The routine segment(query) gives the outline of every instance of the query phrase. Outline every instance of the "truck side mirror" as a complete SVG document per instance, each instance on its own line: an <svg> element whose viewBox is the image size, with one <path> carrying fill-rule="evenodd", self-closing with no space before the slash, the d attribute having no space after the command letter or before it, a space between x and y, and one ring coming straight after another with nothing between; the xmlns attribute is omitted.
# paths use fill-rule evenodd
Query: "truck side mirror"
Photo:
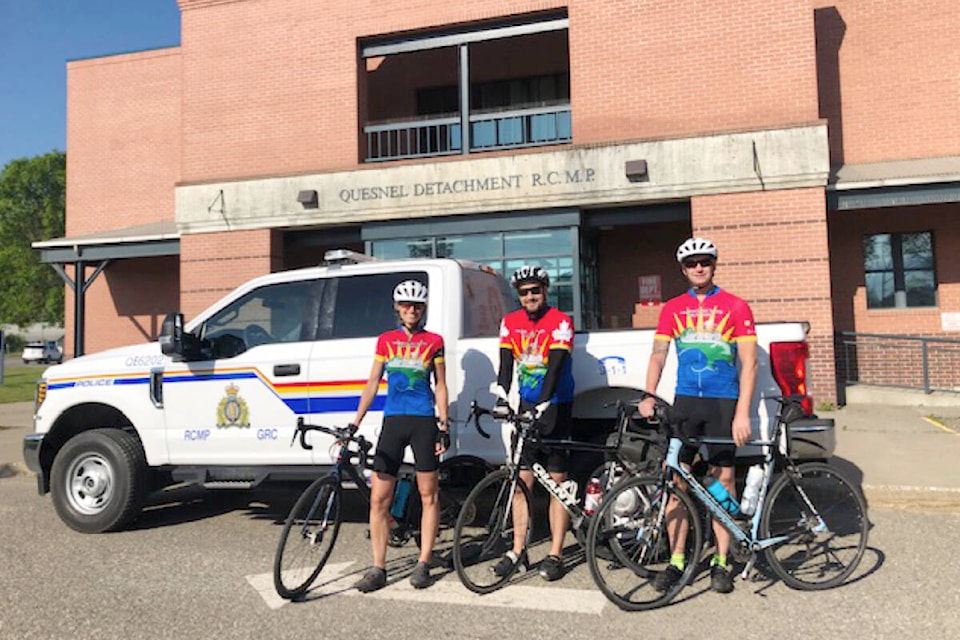
<svg viewBox="0 0 960 640"><path fill-rule="evenodd" d="M162 353L176 360L182 359L183 351L183 328L184 316L180 313L170 313L163 319L160 335L158 339Z"/></svg>

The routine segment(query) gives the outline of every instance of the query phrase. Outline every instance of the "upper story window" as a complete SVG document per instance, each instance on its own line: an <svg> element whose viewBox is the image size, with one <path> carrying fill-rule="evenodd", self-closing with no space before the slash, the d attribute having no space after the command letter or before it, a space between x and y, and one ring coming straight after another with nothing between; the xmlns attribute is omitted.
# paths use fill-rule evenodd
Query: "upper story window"
<svg viewBox="0 0 960 640"><path fill-rule="evenodd" d="M566 15L553 13L492 24L479 24L443 32L371 40L360 45L365 81L361 87L362 160L368 162L469 153L488 150L568 143L572 140L570 105L569 59Z"/></svg>
<svg viewBox="0 0 960 640"><path fill-rule="evenodd" d="M863 238L864 262L868 309L923 307L936 306L937 281L934 267L933 242L932 232L890 233L868 235Z"/></svg>

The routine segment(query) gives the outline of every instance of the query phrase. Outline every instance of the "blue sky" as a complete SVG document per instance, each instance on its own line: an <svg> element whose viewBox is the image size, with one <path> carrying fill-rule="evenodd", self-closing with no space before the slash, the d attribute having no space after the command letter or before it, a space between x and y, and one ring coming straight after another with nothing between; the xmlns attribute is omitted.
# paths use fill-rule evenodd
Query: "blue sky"
<svg viewBox="0 0 960 640"><path fill-rule="evenodd" d="M40 155L55 149L65 150L66 104L66 62L72 60L178 45L180 41L180 16L176 0L0 0L0 170L12 159Z"/></svg>

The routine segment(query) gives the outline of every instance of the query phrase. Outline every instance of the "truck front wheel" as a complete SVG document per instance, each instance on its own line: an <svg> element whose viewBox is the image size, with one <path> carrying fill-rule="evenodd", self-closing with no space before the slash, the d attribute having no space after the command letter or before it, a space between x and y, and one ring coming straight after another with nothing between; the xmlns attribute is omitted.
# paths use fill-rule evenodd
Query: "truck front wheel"
<svg viewBox="0 0 960 640"><path fill-rule="evenodd" d="M68 526L82 533L97 533L120 529L132 521L139 513L147 487L146 461L141 445L135 437L117 429L104 428L83 432L68 441L54 459L51 477L51 495L57 513Z"/></svg>

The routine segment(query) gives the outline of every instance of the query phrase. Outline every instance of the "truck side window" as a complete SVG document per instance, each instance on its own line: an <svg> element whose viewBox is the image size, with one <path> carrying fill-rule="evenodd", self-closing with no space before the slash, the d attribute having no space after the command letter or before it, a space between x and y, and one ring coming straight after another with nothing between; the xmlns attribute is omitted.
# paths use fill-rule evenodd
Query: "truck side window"
<svg viewBox="0 0 960 640"><path fill-rule="evenodd" d="M394 288L402 281L412 279L427 283L428 279L426 272L417 271L382 274L347 276L337 277L336 288L336 300L333 312L333 325L330 337L335 339L369 337L374 337L396 326L398 319L393 307L392 297Z"/></svg>
<svg viewBox="0 0 960 640"><path fill-rule="evenodd" d="M491 273L475 269L463 268L463 279L464 302L463 309L463 338L498 336L500 321L505 314L520 307L515 295L505 280Z"/></svg>
<svg viewBox="0 0 960 640"><path fill-rule="evenodd" d="M322 296L323 280L307 280L269 285L254 290L229 304L205 322L199 335L210 341L215 357L226 358L235 356L249 349L265 344L307 341L314 339L317 327L318 299Z"/></svg>

